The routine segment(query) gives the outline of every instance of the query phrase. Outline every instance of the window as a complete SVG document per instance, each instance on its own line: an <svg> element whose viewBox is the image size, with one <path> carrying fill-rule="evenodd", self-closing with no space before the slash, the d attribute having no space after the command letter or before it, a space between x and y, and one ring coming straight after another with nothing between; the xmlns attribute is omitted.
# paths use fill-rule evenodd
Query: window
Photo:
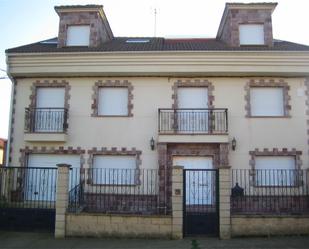
<svg viewBox="0 0 309 249"><path fill-rule="evenodd" d="M295 176L296 177L295 156L256 156L255 161L255 181L257 186L295 186L296 182Z"/></svg>
<svg viewBox="0 0 309 249"><path fill-rule="evenodd" d="M250 104L251 116L285 116L284 103L283 87L251 87L250 90Z"/></svg>
<svg viewBox="0 0 309 249"><path fill-rule="evenodd" d="M178 108L181 108L177 112L177 124L178 132L182 132L186 133L188 132L192 133L197 132L197 133L202 132L209 132L208 126L209 122L208 99L208 87L179 87L177 92L178 96Z"/></svg>
<svg viewBox="0 0 309 249"><path fill-rule="evenodd" d="M102 155L95 155L93 158L93 165L92 184L102 184L125 185L132 185L136 183L135 179L137 171L136 169L137 165L136 160L136 156L130 155L126 156Z"/></svg>
<svg viewBox="0 0 309 249"><path fill-rule="evenodd" d="M139 38L141 39L130 39L126 40L126 43L148 43L151 41L149 39L145 39Z"/></svg>
<svg viewBox="0 0 309 249"><path fill-rule="evenodd" d="M243 25L239 25L239 39L240 45L263 45L265 44L264 39L264 25L262 24L241 24Z"/></svg>
<svg viewBox="0 0 309 249"><path fill-rule="evenodd" d="M65 104L65 87L38 87L36 90L36 108L29 110L30 125L32 126L30 130L34 132L64 132L66 128L66 109L64 108Z"/></svg>
<svg viewBox="0 0 309 249"><path fill-rule="evenodd" d="M126 87L100 87L99 90L98 112L98 115L107 116L128 116L128 88Z"/></svg>
<svg viewBox="0 0 309 249"><path fill-rule="evenodd" d="M89 46L90 32L90 26L88 25L83 25L79 26L69 26L67 30L67 40L66 45L69 46Z"/></svg>

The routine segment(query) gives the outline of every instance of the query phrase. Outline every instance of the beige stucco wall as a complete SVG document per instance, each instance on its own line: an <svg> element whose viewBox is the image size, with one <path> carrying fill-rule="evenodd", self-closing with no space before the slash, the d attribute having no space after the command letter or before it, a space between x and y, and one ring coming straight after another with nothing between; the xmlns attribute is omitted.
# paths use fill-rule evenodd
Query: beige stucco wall
<svg viewBox="0 0 309 249"><path fill-rule="evenodd" d="M281 216L276 217L250 216L235 216L231 218L232 232L232 236L258 236L281 235L309 235L309 217L303 216Z"/></svg>
<svg viewBox="0 0 309 249"><path fill-rule="evenodd" d="M12 165L19 165L20 149L26 146L43 146L52 147L66 146L81 147L86 150L95 147L119 147L135 148L142 151L142 168L157 168L157 151L150 151L149 142L152 136L158 142L158 108L172 108L172 86L178 78L156 77L129 77L121 78L85 77L83 78L54 78L58 80L67 80L71 87L70 94L69 125L67 142L24 142L24 121L25 107L29 106L30 87L35 80L43 80L47 78L40 78L18 79L16 98L14 130L12 146L13 150ZM284 148L301 150L303 153L301 157L304 169L308 165L307 146L308 139L305 112L307 108L305 104L306 98L305 94L298 96L299 89L305 91L304 78L284 78L290 87L291 118L245 118L245 92L244 87L249 78L226 77L218 78L206 77L214 86L214 107L229 108L229 139L236 138L237 142L236 151L230 151L229 159L232 168L249 168L249 151L256 148L263 149ZM92 87L96 81L106 79L125 79L130 81L134 87L133 93L134 97L133 102L133 117L91 117L92 96L93 92Z"/></svg>
<svg viewBox="0 0 309 249"><path fill-rule="evenodd" d="M163 238L171 238L172 232L172 216L145 216L121 215L88 214L83 213L81 214L66 214L66 236L83 236L100 237L105 236L126 237Z"/></svg>

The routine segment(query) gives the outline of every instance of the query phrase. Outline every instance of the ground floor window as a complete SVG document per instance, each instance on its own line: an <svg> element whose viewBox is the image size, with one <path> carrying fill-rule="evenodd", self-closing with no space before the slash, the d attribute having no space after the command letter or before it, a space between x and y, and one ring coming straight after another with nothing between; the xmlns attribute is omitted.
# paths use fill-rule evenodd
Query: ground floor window
<svg viewBox="0 0 309 249"><path fill-rule="evenodd" d="M135 184L136 175L137 173L137 169L136 156L132 155L94 155L93 158L92 181L93 184L127 185L131 185Z"/></svg>
<svg viewBox="0 0 309 249"><path fill-rule="evenodd" d="M296 182L296 175L297 175L295 163L295 156L257 156L255 160L255 182L257 186L295 186Z"/></svg>

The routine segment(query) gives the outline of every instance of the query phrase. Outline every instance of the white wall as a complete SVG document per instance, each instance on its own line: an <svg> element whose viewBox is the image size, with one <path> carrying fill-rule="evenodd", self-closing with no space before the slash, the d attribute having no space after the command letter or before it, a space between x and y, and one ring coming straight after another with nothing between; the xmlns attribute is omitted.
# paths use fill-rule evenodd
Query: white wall
<svg viewBox="0 0 309 249"><path fill-rule="evenodd" d="M23 138L24 128L24 113L29 104L30 88L35 79L26 79L18 80L17 91L17 99L14 128L13 157L12 165L19 165L20 149L26 146L47 146L52 147L66 146L81 147L86 150L96 147L119 147L135 148L142 151L142 168L157 168L157 151L151 151L149 143L152 136L157 140L158 132L158 108L171 108L173 103L172 96L172 86L178 78L155 77L147 78L143 77L135 78L126 77L125 79L130 81L134 87L133 94L133 117L91 117L92 96L93 92L92 87L97 80L105 80L99 78L60 78L67 80L71 86L69 102L70 106L69 115L68 142L64 143L26 143ZM235 151L230 151L230 164L235 168L249 168L249 151L257 148L261 149L286 148L290 149L295 148L303 152L301 158L303 162L303 168L308 166L307 143L308 139L305 112L307 108L305 104L306 96L297 96L298 89L305 89L303 78L286 78L285 80L291 87L289 94L291 98L291 118L245 118L245 92L244 87L249 78L206 78L214 85L215 107L229 109L229 135L231 140L234 136L237 141L237 147ZM107 78L111 80L122 78Z"/></svg>

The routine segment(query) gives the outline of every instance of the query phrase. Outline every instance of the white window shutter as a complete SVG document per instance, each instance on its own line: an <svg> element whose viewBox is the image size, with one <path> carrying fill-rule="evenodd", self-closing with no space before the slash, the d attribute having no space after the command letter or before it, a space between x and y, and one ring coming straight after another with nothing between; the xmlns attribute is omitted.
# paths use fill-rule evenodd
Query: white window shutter
<svg viewBox="0 0 309 249"><path fill-rule="evenodd" d="M255 176L256 184L259 186L294 186L296 182L295 161L295 157L291 156L257 156L255 159L255 166L256 172Z"/></svg>
<svg viewBox="0 0 309 249"><path fill-rule="evenodd" d="M264 25L262 24L241 24L243 25L239 25L239 37L240 45L263 45L265 44L264 37Z"/></svg>
<svg viewBox="0 0 309 249"><path fill-rule="evenodd" d="M61 87L53 87L55 88L49 87L38 87L36 93L36 107L39 108L64 108L65 92L65 88Z"/></svg>
<svg viewBox="0 0 309 249"><path fill-rule="evenodd" d="M295 169L295 158L292 156L257 156L255 159L255 169L258 169L263 170L261 169L269 170L267 169L274 170L282 169L285 170L291 170Z"/></svg>
<svg viewBox="0 0 309 249"><path fill-rule="evenodd" d="M68 26L67 33L67 38L66 45L69 46L89 46L90 34L90 26L88 25L80 25L76 26Z"/></svg>
<svg viewBox="0 0 309 249"><path fill-rule="evenodd" d="M208 106L208 88L206 87L179 87L177 91L178 96L178 107L181 108L207 108Z"/></svg>
<svg viewBox="0 0 309 249"><path fill-rule="evenodd" d="M94 184L121 184L119 185L126 184L134 184L136 175L136 156L123 156L95 155L93 161L93 171L92 178Z"/></svg>
<svg viewBox="0 0 309 249"><path fill-rule="evenodd" d="M250 90L250 101L251 115L254 116L284 116L284 107L283 92L283 88L275 87L252 87Z"/></svg>
<svg viewBox="0 0 309 249"><path fill-rule="evenodd" d="M128 114L128 88L112 87L103 87L99 89L98 114L98 115L125 116L129 115Z"/></svg>

